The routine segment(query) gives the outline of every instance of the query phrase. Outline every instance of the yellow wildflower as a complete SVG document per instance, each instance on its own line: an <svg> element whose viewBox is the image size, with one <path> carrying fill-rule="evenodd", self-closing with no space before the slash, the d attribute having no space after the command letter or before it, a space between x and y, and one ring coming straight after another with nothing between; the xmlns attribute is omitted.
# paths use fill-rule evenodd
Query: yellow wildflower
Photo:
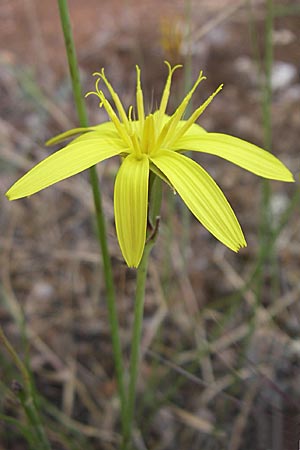
<svg viewBox="0 0 300 450"><path fill-rule="evenodd" d="M231 249L237 251L246 244L240 225L231 207L219 187L205 170L194 161L180 152L187 150L209 153L223 158L262 177L284 181L293 181L293 177L289 170L272 154L256 146L238 138L224 134L207 132L195 122L222 87L222 85L199 107L195 110L187 120L183 120L183 116L190 100L199 83L205 79L201 72L192 88L171 116L166 113L173 73L179 66L172 67L167 63L169 72L158 110L145 116L139 66L137 69L137 79L136 96L137 118L132 119L132 106L127 114L118 96L104 74L104 70L99 73L94 94L98 96L111 121L93 127L73 129L48 141L49 145L62 141L77 134L82 134L65 147L43 160L16 182L8 191L6 195L11 200L29 196L55 183L78 173L112 156L120 155L124 158L116 177L114 192L114 209L117 235L121 250L128 266L135 267L139 265L145 244L148 212L148 190L149 172L152 171L166 181L180 196L197 219L218 239ZM103 81L109 92L116 111L99 87L99 81Z"/></svg>

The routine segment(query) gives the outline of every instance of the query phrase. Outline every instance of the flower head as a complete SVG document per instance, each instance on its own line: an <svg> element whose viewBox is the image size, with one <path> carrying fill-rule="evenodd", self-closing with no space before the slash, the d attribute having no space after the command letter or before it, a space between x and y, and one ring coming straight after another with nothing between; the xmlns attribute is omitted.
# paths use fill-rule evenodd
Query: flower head
<svg viewBox="0 0 300 450"><path fill-rule="evenodd" d="M122 253L128 266L135 267L139 265L145 244L148 212L148 187L150 170L168 183L180 196L197 219L218 239L233 251L237 251L246 244L240 225L231 207L219 187L205 170L193 160L181 153L188 150L213 154L225 159L264 178L286 181L293 181L293 177L289 170L273 155L262 149L241 139L225 134L207 132L195 122L220 90L222 85L184 121L183 116L194 92L201 81L205 79L201 71L193 86L172 115L166 115L173 73L179 66L172 67L166 62L169 71L158 110L145 116L139 66L137 68L136 102L137 116L133 118L133 107L126 113L119 97L106 77L104 71L94 74L98 77L94 91L86 95L94 94L100 99L100 106L105 108L110 120L98 126L73 129L48 141L48 145L60 142L70 137L81 134L65 147L43 160L16 182L6 193L9 201L31 195L55 183L78 173L110 157L119 155L124 158L116 177L114 191L114 209L117 235ZM103 82L109 92L114 108L99 86Z"/></svg>

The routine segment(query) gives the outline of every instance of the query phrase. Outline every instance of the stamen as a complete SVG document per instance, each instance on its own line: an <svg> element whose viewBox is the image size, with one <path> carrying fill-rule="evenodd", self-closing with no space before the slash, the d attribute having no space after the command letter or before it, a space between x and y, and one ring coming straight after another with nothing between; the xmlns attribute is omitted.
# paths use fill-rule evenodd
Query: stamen
<svg viewBox="0 0 300 450"><path fill-rule="evenodd" d="M105 97L103 92L99 90L99 97L101 101L101 103L105 109L108 115L114 124L120 136L126 143L130 148L132 147L130 138L128 134L123 127L120 121L112 107L109 102Z"/></svg>
<svg viewBox="0 0 300 450"><path fill-rule="evenodd" d="M85 98L86 98L91 95L95 95L98 96L98 93L94 91L90 91L85 94Z"/></svg>
<svg viewBox="0 0 300 450"><path fill-rule="evenodd" d="M142 141L141 146L143 150L143 153L145 153L149 154L149 150L154 148L155 136L155 130L153 114L149 114L146 118L143 131Z"/></svg>
<svg viewBox="0 0 300 450"><path fill-rule="evenodd" d="M104 82L108 90L109 91L114 102L120 117L124 125L127 129L128 132L130 132L130 129L127 116L123 106L118 95L114 90L112 86L107 79L104 72L104 69L102 69L101 72L102 73L96 72L92 75L96 75L100 77Z"/></svg>
<svg viewBox="0 0 300 450"><path fill-rule="evenodd" d="M130 105L128 113L128 118L131 123L133 121L132 116L133 111L133 107L134 106Z"/></svg>
<svg viewBox="0 0 300 450"><path fill-rule="evenodd" d="M138 120L140 121L140 130L141 134L144 126L145 115L144 112L144 104L142 88L141 87L140 70L139 66L136 65L137 78L136 93L136 100L138 116Z"/></svg>
<svg viewBox="0 0 300 450"><path fill-rule="evenodd" d="M95 85L96 91L96 92L100 93L99 84L99 83L101 79L102 78L98 78L96 81Z"/></svg>
<svg viewBox="0 0 300 450"><path fill-rule="evenodd" d="M130 136L133 146L134 152L135 150L135 155L139 160L142 159L142 153L140 143L139 144L137 136L135 133Z"/></svg>
<svg viewBox="0 0 300 450"><path fill-rule="evenodd" d="M172 68L169 62L168 61L164 61L168 68L169 72L165 86L162 96L160 105L159 110L159 123L162 119L162 117L165 113L167 106L170 94L170 88L172 80L173 72L174 74L175 70L182 67L182 65L177 65Z"/></svg>
<svg viewBox="0 0 300 450"><path fill-rule="evenodd" d="M222 90L223 86L223 84L221 84L209 98L198 108L194 111L194 112L179 130L175 133L173 137L169 140L168 145L171 145L186 133L186 132L191 126L199 117L204 111L218 93Z"/></svg>
<svg viewBox="0 0 300 450"><path fill-rule="evenodd" d="M156 142L152 150L152 155L160 148L167 135L171 124L171 120L169 120L164 126L160 133Z"/></svg>
<svg viewBox="0 0 300 450"><path fill-rule="evenodd" d="M200 83L202 81L206 79L206 77L202 75L204 73L201 71L196 81L191 89L185 97L182 102L178 107L165 126L161 133L164 132L164 139L162 140L161 136L159 136L158 141L162 144L163 140L168 139L167 138L167 136L170 135L175 132L176 128L184 113L193 94Z"/></svg>
<svg viewBox="0 0 300 450"><path fill-rule="evenodd" d="M101 95L101 91L98 86L101 79L102 78L98 78L95 84L95 87L96 91L90 91L85 94L85 98L86 98L90 95L95 95L100 99L99 106L100 107L102 107ZM94 73L93 75L95 75Z"/></svg>

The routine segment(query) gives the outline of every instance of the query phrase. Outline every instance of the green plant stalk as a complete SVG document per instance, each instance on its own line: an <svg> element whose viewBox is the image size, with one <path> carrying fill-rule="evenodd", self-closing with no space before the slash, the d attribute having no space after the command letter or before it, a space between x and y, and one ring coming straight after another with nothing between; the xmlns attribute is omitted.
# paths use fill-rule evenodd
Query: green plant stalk
<svg viewBox="0 0 300 450"><path fill-rule="evenodd" d="M263 92L263 115L264 137L264 146L268 151L272 151L272 114L271 110L272 98L272 87L271 80L273 60L273 44L272 40L274 15L273 10L273 0L267 0L267 14L265 28L265 80ZM265 183L265 191L266 191L264 200L268 206L266 213L267 215L265 219L267 228L269 225L269 206L270 194L269 183Z"/></svg>
<svg viewBox="0 0 300 450"><path fill-rule="evenodd" d="M277 17L285 17L290 15L294 16L295 15L300 14L300 5L295 3L296 4L292 5L280 6L281 5L275 6L274 4L274 16Z"/></svg>
<svg viewBox="0 0 300 450"><path fill-rule="evenodd" d="M192 6L191 4L191 0L185 0L185 17L187 53L186 54L184 64L184 95L191 89L192 81L192 58L191 47L192 45L191 38ZM188 257L188 251L190 247L191 225L191 214L189 209L182 203L181 204L182 230L182 234L181 249L184 263L183 266L184 271L186 272L186 268ZM191 104L188 104L185 115L189 116L191 111ZM187 154L191 155L191 152L187 152Z"/></svg>
<svg viewBox="0 0 300 450"><path fill-rule="evenodd" d="M3 422L13 426L20 430L21 433L30 444L33 440L31 435L29 431L21 424L19 420L7 415L0 413L0 420Z"/></svg>
<svg viewBox="0 0 300 450"><path fill-rule="evenodd" d="M259 240L260 243L257 261L257 267L261 270L255 270L253 279L255 295L255 302L252 309L253 313L249 321L249 328L243 342L243 351L241 351L238 364L243 364L247 349L257 325L257 312L262 300L266 269L272 270L272 288L273 292L270 292L271 297L275 296L276 284L276 256L275 251L276 237L273 241L273 230L270 203L271 201L271 186L269 180L262 180L261 191L260 219ZM263 134L263 145L266 150L272 151L272 113L271 109L272 103L272 88L271 79L273 60L273 44L272 39L274 15L273 4L273 0L267 0L265 26L264 59L263 71L262 98Z"/></svg>
<svg viewBox="0 0 300 450"><path fill-rule="evenodd" d="M142 258L137 270L136 289L134 309L134 319L131 343L131 348L129 372L129 381L127 403L125 426L125 431L123 437L122 450L131 450L132 429L134 413L134 409L136 396L136 385L139 371L140 351L140 346L142 331L145 293L149 257L151 250L155 243L158 234L159 214L161 206L162 192L162 184L160 179L151 172L149 187L149 210L148 217L150 225L152 229L148 234L148 238L146 242Z"/></svg>
<svg viewBox="0 0 300 450"><path fill-rule="evenodd" d="M123 440L123 450L129 450L131 445L132 426L134 413L134 407L136 395L136 384L138 375L140 355L140 344L142 331L143 315L144 308L145 288L149 256L153 244L152 240L146 243L141 261L137 271L136 290L134 310L134 315L133 332L132 336L129 373L129 381L126 416L125 429Z"/></svg>
<svg viewBox="0 0 300 450"><path fill-rule="evenodd" d="M263 102L262 106L263 110L264 147L270 152L272 148L272 115L271 111L272 95L271 77L273 61L273 48L272 37L274 16L273 5L273 0L267 0L267 6L265 26L265 77L263 91ZM269 244L272 231L272 226L270 206L271 194L270 182L267 180L263 180L262 187L261 216L260 243L260 251L267 263L274 254ZM260 297L263 283L263 278L264 274L262 270L261 276L258 279L257 292L257 296Z"/></svg>
<svg viewBox="0 0 300 450"><path fill-rule="evenodd" d="M92 187L96 218L97 230L97 234L102 254L104 276L106 288L109 320L111 329L114 360L116 371L118 390L121 406L121 418L122 426L124 426L125 416L126 395L125 394L123 365L121 345L119 333L119 327L116 304L116 299L113 278L111 262L108 249L106 229L101 193L99 186L99 182L95 166L89 168L90 176L90 182ZM67 0L58 0L61 23L63 31L73 91L80 126L84 127L88 127L88 121L87 114L82 94L79 72L68 7Z"/></svg>
<svg viewBox="0 0 300 450"><path fill-rule="evenodd" d="M298 187L297 189L294 193L292 198L289 203L285 211L284 211L276 228L273 229L272 240L276 240L279 235L284 228L297 207L299 207L300 195L300 190Z"/></svg>
<svg viewBox="0 0 300 450"><path fill-rule="evenodd" d="M51 450L51 447L43 426L36 404L33 393L32 381L30 375L22 361L17 354L5 335L1 327L0 328L0 342L6 350L10 356L16 366L20 372L24 383L24 388L21 387L18 397L19 397L25 412L28 420L32 427L37 439L37 450Z"/></svg>

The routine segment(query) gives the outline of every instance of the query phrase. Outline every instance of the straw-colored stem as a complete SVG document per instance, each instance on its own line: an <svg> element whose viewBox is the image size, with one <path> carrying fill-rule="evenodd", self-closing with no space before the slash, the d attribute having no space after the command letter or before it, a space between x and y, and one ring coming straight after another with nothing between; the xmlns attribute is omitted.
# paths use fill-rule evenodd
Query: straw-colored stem
<svg viewBox="0 0 300 450"><path fill-rule="evenodd" d="M118 388L121 406L121 419L123 427L125 417L125 410L126 398L124 384L124 378L122 354L117 313L115 291L112 272L111 261L109 255L105 222L102 204L102 200L98 177L94 166L89 169L90 173L90 182L92 187L95 209L97 229L97 233L102 255L104 276L106 288L108 312L112 336L112 341ZM70 20L67 0L58 0L61 23L63 31L72 85L73 93L80 125L84 127L88 126L88 121L87 114L82 95L78 66Z"/></svg>

